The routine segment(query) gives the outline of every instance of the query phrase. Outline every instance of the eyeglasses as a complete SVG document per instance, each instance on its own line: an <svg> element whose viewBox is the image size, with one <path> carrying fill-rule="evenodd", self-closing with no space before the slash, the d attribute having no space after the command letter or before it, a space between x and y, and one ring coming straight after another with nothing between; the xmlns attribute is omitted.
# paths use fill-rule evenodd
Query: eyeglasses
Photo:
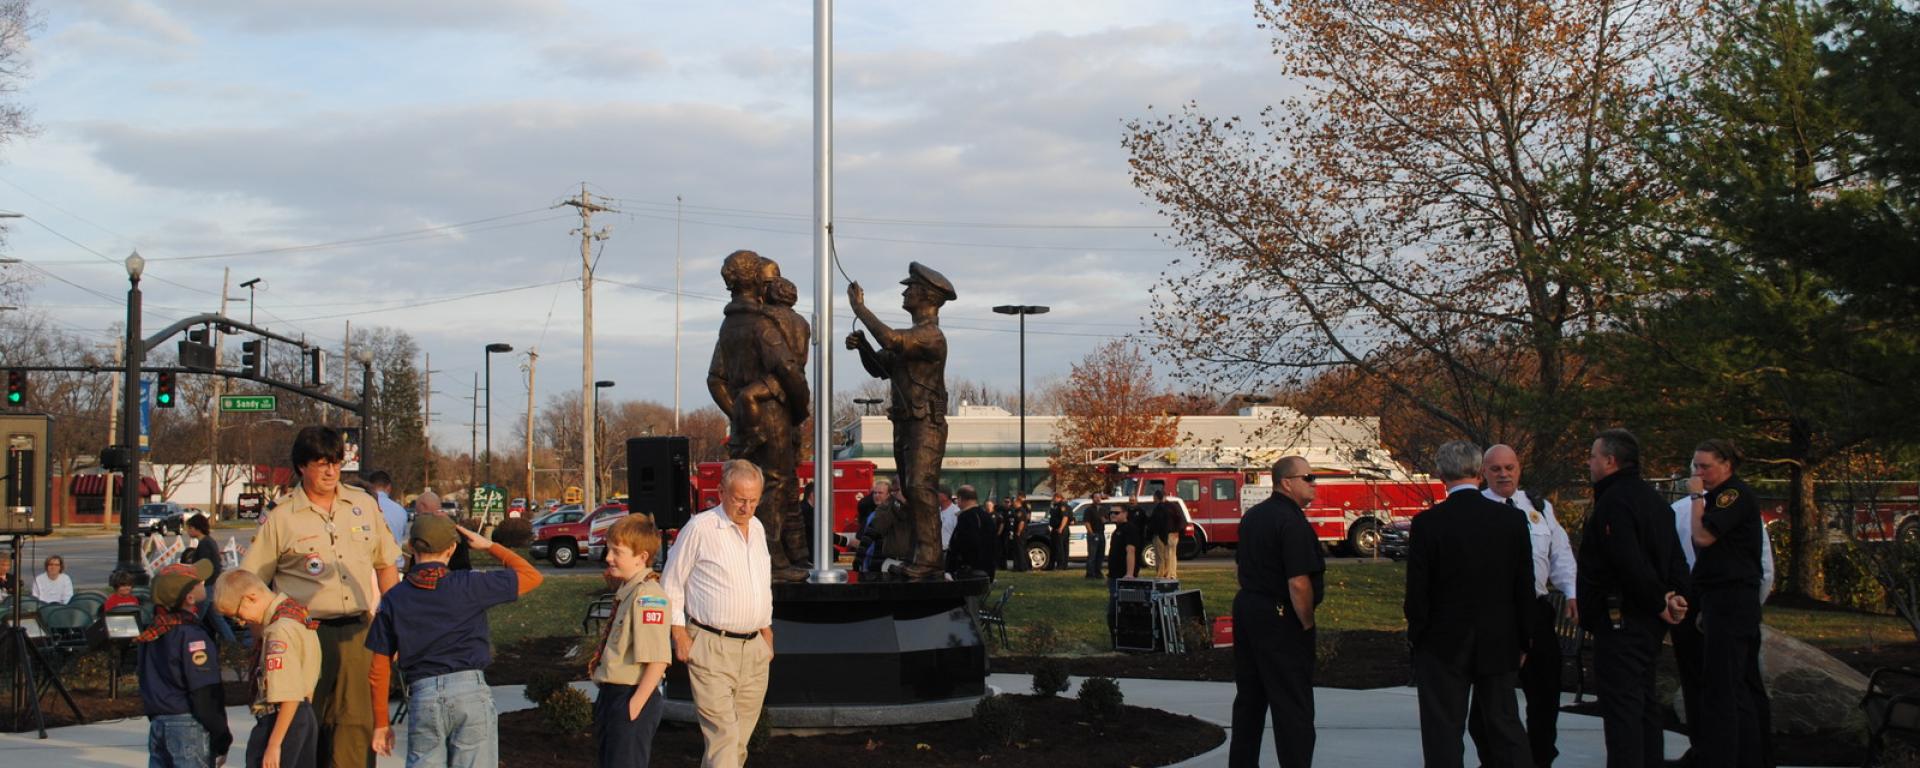
<svg viewBox="0 0 1920 768"><path fill-rule="evenodd" d="M1315 484L1318 478L1312 474L1304 474L1302 475L1294 475L1282 476L1282 480L1295 478L1300 479L1309 484Z"/></svg>

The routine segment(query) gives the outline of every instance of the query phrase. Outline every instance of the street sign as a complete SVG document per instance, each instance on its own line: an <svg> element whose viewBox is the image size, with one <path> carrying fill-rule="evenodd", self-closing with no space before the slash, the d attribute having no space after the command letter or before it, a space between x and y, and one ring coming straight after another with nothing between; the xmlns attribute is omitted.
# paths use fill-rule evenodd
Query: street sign
<svg viewBox="0 0 1920 768"><path fill-rule="evenodd" d="M583 494L582 489L576 486L571 486L565 489L563 501L567 504L582 504Z"/></svg>
<svg viewBox="0 0 1920 768"><path fill-rule="evenodd" d="M505 493L503 487L492 485L483 485L472 490L472 513L484 520L489 520L502 513L505 509Z"/></svg>
<svg viewBox="0 0 1920 768"><path fill-rule="evenodd" d="M220 399L220 411L225 412L274 412L277 408L277 397L273 395L222 395Z"/></svg>

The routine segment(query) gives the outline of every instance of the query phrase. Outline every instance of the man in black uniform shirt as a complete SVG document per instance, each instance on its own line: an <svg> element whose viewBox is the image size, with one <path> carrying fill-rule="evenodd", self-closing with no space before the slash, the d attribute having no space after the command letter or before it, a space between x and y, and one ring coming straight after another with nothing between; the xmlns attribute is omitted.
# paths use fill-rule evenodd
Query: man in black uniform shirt
<svg viewBox="0 0 1920 768"><path fill-rule="evenodd" d="M1085 579L1102 579L1102 554L1106 552L1105 524L1106 520L1104 496L1100 494L1094 494L1089 503L1085 505L1082 522L1087 532L1087 550L1088 554L1085 572Z"/></svg>
<svg viewBox="0 0 1920 768"><path fill-rule="evenodd" d="M1066 501L1062 495L1055 493L1049 512L1049 521L1051 556L1048 570L1063 570L1067 568L1068 552L1068 542L1070 538L1071 516Z"/></svg>
<svg viewBox="0 0 1920 768"><path fill-rule="evenodd" d="M1025 527L1028 521L1029 509L1024 498L1005 499L1006 535L1005 546L1014 571L1021 572L1029 571L1031 567L1025 544Z"/></svg>
<svg viewBox="0 0 1920 768"><path fill-rule="evenodd" d="M1111 515L1115 528L1107 554L1107 584L1109 588L1109 602L1107 614L1110 636L1115 627L1118 601L1118 580L1124 578L1137 578L1146 544L1142 523L1136 520L1127 507L1115 505Z"/></svg>
<svg viewBox="0 0 1920 768"><path fill-rule="evenodd" d="M1306 768L1311 765L1315 742L1312 678L1316 655L1314 611L1324 597L1324 563L1319 542L1302 509L1315 498L1315 478L1306 459L1291 455L1278 461L1271 472L1275 491L1269 499L1249 509L1242 518L1236 560L1239 589L1233 603L1236 696L1233 705L1229 765L1235 768L1253 768L1259 764L1259 753L1269 709L1272 713L1276 755L1281 768Z"/></svg>
<svg viewBox="0 0 1920 768"><path fill-rule="evenodd" d="M1760 636L1761 518L1752 489L1735 474L1742 456L1730 441L1712 438L1698 445L1693 457L1694 478L1689 482L1693 542L1697 555L1692 575L1698 624L1705 639L1700 657L1703 674L1701 719L1697 724L1701 748L1693 754L1701 766L1754 766L1763 764L1762 729L1771 727L1759 718L1761 709L1753 694L1758 673L1757 655Z"/></svg>
<svg viewBox="0 0 1920 768"><path fill-rule="evenodd" d="M1662 708L1656 696L1654 662L1666 625L1676 624L1686 615L1688 578L1671 511L1661 496L1641 477L1638 441L1626 430L1612 429L1601 432L1590 449L1589 468L1596 496L1584 528L1577 560L1577 591L1581 599L1580 624L1595 636L1595 673L1602 712L1609 768L1659 766L1664 760Z"/></svg>

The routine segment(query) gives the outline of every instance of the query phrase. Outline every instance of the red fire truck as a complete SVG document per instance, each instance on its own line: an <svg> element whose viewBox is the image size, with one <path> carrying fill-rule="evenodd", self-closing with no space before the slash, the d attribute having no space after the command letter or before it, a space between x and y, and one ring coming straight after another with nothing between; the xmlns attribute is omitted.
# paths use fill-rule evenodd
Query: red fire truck
<svg viewBox="0 0 1920 768"><path fill-rule="evenodd" d="M857 504L871 491L877 466L873 462L862 460L842 460L833 463L833 531L837 546L849 546L858 532ZM694 478L695 513L712 508L720 504L720 485L723 462L707 462L698 465ZM803 483L810 484L814 475L814 464L809 461L799 463L797 475Z"/></svg>
<svg viewBox="0 0 1920 768"><path fill-rule="evenodd" d="M1394 520L1410 517L1438 502L1446 494L1442 483L1422 475L1410 475L1393 466L1334 467L1315 461L1316 498L1304 511L1321 541L1349 555L1371 557L1378 553L1381 531ZM1237 544L1240 519L1245 510L1266 499L1273 493L1268 467L1222 468L1156 467L1150 462L1114 466L1122 472L1116 494L1146 496L1162 489L1186 502L1200 551L1210 547L1232 547Z"/></svg>

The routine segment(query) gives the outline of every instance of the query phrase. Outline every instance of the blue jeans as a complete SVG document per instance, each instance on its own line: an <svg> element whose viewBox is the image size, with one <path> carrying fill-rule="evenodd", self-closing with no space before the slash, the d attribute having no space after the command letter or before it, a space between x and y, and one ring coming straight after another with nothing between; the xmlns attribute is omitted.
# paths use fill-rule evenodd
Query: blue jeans
<svg viewBox="0 0 1920 768"><path fill-rule="evenodd" d="M212 764L209 734L202 725L189 714L156 715L150 718L149 737L149 768L209 768Z"/></svg>
<svg viewBox="0 0 1920 768"><path fill-rule="evenodd" d="M498 763L497 732L497 713L492 694L482 672L470 670L409 681L407 747L406 768L495 768Z"/></svg>

